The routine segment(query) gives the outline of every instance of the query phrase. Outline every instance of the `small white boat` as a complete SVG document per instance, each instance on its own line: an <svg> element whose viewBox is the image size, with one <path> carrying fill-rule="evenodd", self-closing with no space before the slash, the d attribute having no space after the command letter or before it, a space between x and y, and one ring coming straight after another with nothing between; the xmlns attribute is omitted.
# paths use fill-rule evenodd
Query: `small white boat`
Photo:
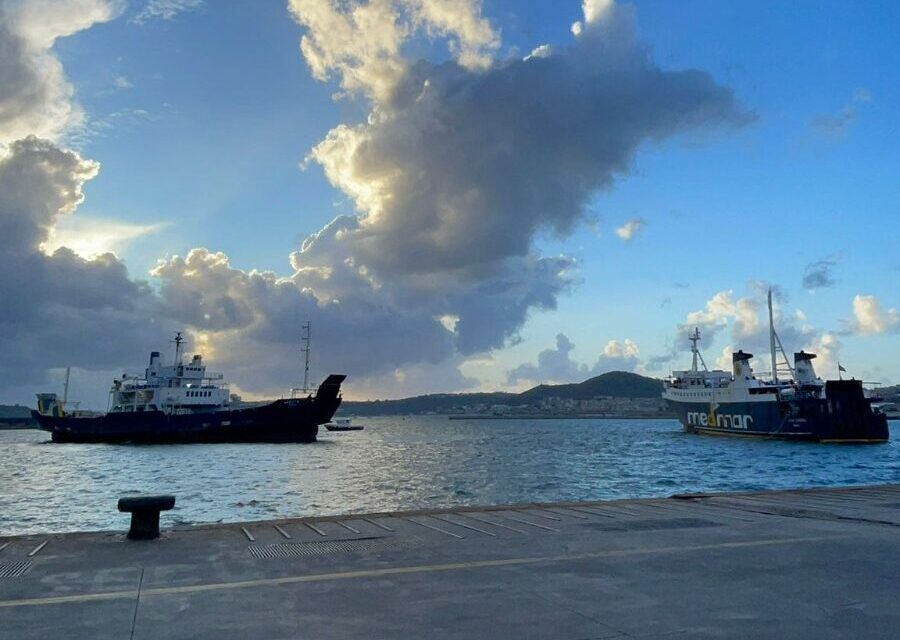
<svg viewBox="0 0 900 640"><path fill-rule="evenodd" d="M325 425L325 426L328 431L357 431L365 429L363 425L353 425L350 418L337 418Z"/></svg>

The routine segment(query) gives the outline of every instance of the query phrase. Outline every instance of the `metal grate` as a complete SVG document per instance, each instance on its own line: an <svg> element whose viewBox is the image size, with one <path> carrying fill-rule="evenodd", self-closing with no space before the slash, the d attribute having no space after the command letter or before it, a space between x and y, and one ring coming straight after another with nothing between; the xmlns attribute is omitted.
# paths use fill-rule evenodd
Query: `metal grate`
<svg viewBox="0 0 900 640"><path fill-rule="evenodd" d="M0 563L0 578L12 578L22 576L29 570L32 565L31 561L19 561L17 562L10 562Z"/></svg>
<svg viewBox="0 0 900 640"><path fill-rule="evenodd" d="M633 521L622 520L617 522L611 523L602 522L585 524L586 526L603 531L645 531L717 527L722 525L718 523L700 519L690 518L678 518L672 519L633 520Z"/></svg>
<svg viewBox="0 0 900 640"><path fill-rule="evenodd" d="M265 545L249 545L248 549L251 556L257 559L265 559L325 555L325 554L370 551L391 548L406 547L414 544L414 540L407 538L402 541L393 538L383 537L373 537L350 540L319 541L309 542L284 543Z"/></svg>

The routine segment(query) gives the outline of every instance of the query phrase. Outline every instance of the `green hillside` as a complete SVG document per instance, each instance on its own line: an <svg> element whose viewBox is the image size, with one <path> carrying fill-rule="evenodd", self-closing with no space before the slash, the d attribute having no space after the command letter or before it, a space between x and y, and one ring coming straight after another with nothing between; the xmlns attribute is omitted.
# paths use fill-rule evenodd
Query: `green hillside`
<svg viewBox="0 0 900 640"><path fill-rule="evenodd" d="M615 371L603 374L579 383L559 385L540 385L522 393L517 397L531 401L551 397L556 397L572 399L586 399L599 396L637 398L658 398L663 390L662 381L628 372Z"/></svg>
<svg viewBox="0 0 900 640"><path fill-rule="evenodd" d="M600 396L623 398L659 398L663 388L662 381L632 373L618 371L603 374L579 383L556 385L540 385L519 394L501 392L485 393L435 394L395 400L383 400L356 402L347 401L342 404L341 413L363 416L435 413L448 413L477 405L537 405L542 400L553 397L564 399L582 400Z"/></svg>

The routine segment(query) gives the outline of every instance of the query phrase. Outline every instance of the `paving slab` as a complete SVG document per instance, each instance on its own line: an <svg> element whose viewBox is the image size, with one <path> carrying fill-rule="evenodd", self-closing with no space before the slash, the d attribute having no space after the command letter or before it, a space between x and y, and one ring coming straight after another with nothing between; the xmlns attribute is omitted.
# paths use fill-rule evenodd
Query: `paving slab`
<svg viewBox="0 0 900 640"><path fill-rule="evenodd" d="M663 499L519 505L290 519L165 529L158 541L127 541L123 531L0 538L0 638L142 639L347 638L551 638L563 640L650 637L723 638L896 638L900 629L900 485L870 487L679 496Z"/></svg>

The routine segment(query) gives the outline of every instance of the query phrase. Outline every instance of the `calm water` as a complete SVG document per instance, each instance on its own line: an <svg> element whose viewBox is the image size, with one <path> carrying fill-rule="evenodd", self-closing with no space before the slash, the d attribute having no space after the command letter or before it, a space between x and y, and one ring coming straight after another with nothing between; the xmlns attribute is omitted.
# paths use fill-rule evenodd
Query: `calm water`
<svg viewBox="0 0 900 640"><path fill-rule="evenodd" d="M675 421L576 420L572 421L451 421L437 417L367 419L365 432L323 433L321 441L310 445L207 445L167 446L57 445L48 442L45 433L34 431L0 431L0 535L77 530L123 529L128 517L116 511L116 498L130 491L174 493L177 497L177 508L166 516L164 524L251 520L293 516L477 504L663 496L678 492L739 490L900 482L900 423L891 423L893 441L887 445L836 446L684 435Z"/></svg>

